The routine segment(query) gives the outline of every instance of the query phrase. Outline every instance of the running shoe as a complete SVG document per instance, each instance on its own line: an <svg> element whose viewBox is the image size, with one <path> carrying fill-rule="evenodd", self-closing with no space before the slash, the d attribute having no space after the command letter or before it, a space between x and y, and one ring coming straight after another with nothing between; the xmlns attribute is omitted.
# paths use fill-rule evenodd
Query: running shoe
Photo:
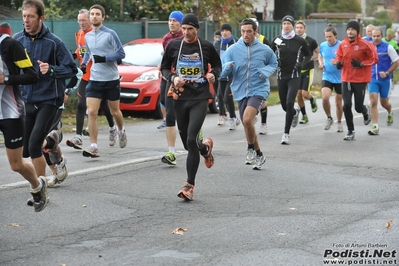
<svg viewBox="0 0 399 266"><path fill-rule="evenodd" d="M371 111L369 105L366 105L367 113L362 115L364 116L364 124L367 125L369 124L372 118L371 117Z"/></svg>
<svg viewBox="0 0 399 266"><path fill-rule="evenodd" d="M281 140L281 144L288 145L290 144L290 138L289 134L285 133L284 133Z"/></svg>
<svg viewBox="0 0 399 266"><path fill-rule="evenodd" d="M266 157L262 154L261 156L257 155L256 154L255 165L253 167L254 170L260 170L265 162L266 162Z"/></svg>
<svg viewBox="0 0 399 266"><path fill-rule="evenodd" d="M114 128L114 129L109 131L109 146L114 146L116 142L118 134L117 135L117 131L115 127Z"/></svg>
<svg viewBox="0 0 399 266"><path fill-rule="evenodd" d="M127 144L127 137L126 132L127 131L123 130L123 133L119 133L118 136L119 134L119 147L121 148L125 148Z"/></svg>
<svg viewBox="0 0 399 266"><path fill-rule="evenodd" d="M305 113L305 116L304 114L302 118L299 123L300 124L304 124L308 123L309 119L308 121L308 117Z"/></svg>
<svg viewBox="0 0 399 266"><path fill-rule="evenodd" d="M55 166L57 170L57 176L58 182L59 184L63 182L68 176L68 172L66 167L67 161L67 159L63 156L62 155L62 160L57 164Z"/></svg>
<svg viewBox="0 0 399 266"><path fill-rule="evenodd" d="M293 118L292 121L292 127L296 127L298 124L300 110L299 107L295 107L294 110L295 108L296 113L295 113Z"/></svg>
<svg viewBox="0 0 399 266"><path fill-rule="evenodd" d="M372 126L372 127L368 132L369 135L379 135L379 128L375 125Z"/></svg>
<svg viewBox="0 0 399 266"><path fill-rule="evenodd" d="M245 164L248 165L252 165L256 163L256 151L253 149L248 149L247 151L246 160Z"/></svg>
<svg viewBox="0 0 399 266"><path fill-rule="evenodd" d="M343 132L343 127L341 122L337 122L337 132Z"/></svg>
<svg viewBox="0 0 399 266"><path fill-rule="evenodd" d="M157 129L162 129L166 127L166 120L162 120L164 121L158 126L157 125Z"/></svg>
<svg viewBox="0 0 399 266"><path fill-rule="evenodd" d="M82 154L83 154L84 157L88 157L95 158L100 156L98 148L96 148L89 146L88 148L84 150Z"/></svg>
<svg viewBox="0 0 399 266"><path fill-rule="evenodd" d="M176 157L173 152L166 152L168 153L164 156L163 156L161 160L163 163L175 166L177 165L176 158Z"/></svg>
<svg viewBox="0 0 399 266"><path fill-rule="evenodd" d="M387 126L391 126L393 123L393 113L392 112L388 114L387 117Z"/></svg>
<svg viewBox="0 0 399 266"><path fill-rule="evenodd" d="M43 210L46 207L49 200L47 193L47 180L45 177L41 176L39 178L40 183L41 181L42 186L41 190L37 192L33 192L32 189L30 192L33 197L33 198L28 200L27 205L29 206L33 206L35 212L39 212Z"/></svg>
<svg viewBox="0 0 399 266"><path fill-rule="evenodd" d="M185 200L191 201L195 200L193 199L194 185L187 183L189 182L184 182L183 188L180 190L177 196Z"/></svg>
<svg viewBox="0 0 399 266"><path fill-rule="evenodd" d="M329 130L333 124L334 122L334 120L330 117L328 118L326 119L328 120L326 120L324 129L327 130Z"/></svg>
<svg viewBox="0 0 399 266"><path fill-rule="evenodd" d="M206 147L207 145L207 153L204 155L203 156L205 160L204 161L205 164L207 168L211 168L213 166L214 162L214 158L212 154L213 144L213 140L210 138L206 138L203 143Z"/></svg>
<svg viewBox="0 0 399 266"><path fill-rule="evenodd" d="M261 123L259 134L263 135L267 135L267 124L265 123Z"/></svg>
<svg viewBox="0 0 399 266"><path fill-rule="evenodd" d="M47 183L49 188L55 187L58 182L57 173L53 173L51 177L46 177L47 179Z"/></svg>
<svg viewBox="0 0 399 266"><path fill-rule="evenodd" d="M78 137L76 136L70 140L68 139L66 142L67 146L72 147L75 149L77 149L81 150L82 148L82 140Z"/></svg>
<svg viewBox="0 0 399 266"><path fill-rule="evenodd" d="M351 141L355 139L355 132L353 131L348 130L347 134L345 135L344 140L349 141Z"/></svg>
<svg viewBox="0 0 399 266"><path fill-rule="evenodd" d="M313 100L312 102L311 100L311 104L312 112L315 113L318 109L318 107L316 99L313 97L312 96Z"/></svg>
<svg viewBox="0 0 399 266"><path fill-rule="evenodd" d="M219 117L217 125L220 125L221 126L225 124L225 122L229 121L228 120L228 117L225 115L219 115Z"/></svg>
<svg viewBox="0 0 399 266"><path fill-rule="evenodd" d="M48 153L50 161L53 165L54 165L60 162L62 158L61 157L62 155L61 150L58 144L59 144L60 136L60 132L57 130L53 130L46 136L50 138L54 141L54 145L52 149L51 150L47 149L44 149L44 152Z"/></svg>
<svg viewBox="0 0 399 266"><path fill-rule="evenodd" d="M229 121L229 130L235 130L238 125L240 125L240 120L236 117L234 118L230 118Z"/></svg>

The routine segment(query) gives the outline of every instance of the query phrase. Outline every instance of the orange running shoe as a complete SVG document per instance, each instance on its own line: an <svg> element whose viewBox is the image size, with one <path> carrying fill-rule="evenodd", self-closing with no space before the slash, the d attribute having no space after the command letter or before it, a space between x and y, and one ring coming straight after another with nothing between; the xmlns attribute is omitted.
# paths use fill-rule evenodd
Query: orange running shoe
<svg viewBox="0 0 399 266"><path fill-rule="evenodd" d="M186 181L183 186L183 187L178 194L178 198L179 197L186 200L193 201L194 199L193 200L194 185L190 184Z"/></svg>
<svg viewBox="0 0 399 266"><path fill-rule="evenodd" d="M214 162L214 158L212 154L213 144L213 140L210 138L206 138L203 143L205 145L208 147L208 151L207 154L203 155L204 159L205 159L204 162L207 168L211 168L213 166Z"/></svg>

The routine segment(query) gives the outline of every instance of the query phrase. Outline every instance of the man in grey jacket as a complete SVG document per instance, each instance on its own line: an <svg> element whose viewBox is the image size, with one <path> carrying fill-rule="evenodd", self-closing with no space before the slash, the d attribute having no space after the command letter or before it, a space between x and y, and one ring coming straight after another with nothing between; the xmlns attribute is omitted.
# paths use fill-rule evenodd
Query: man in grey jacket
<svg viewBox="0 0 399 266"><path fill-rule="evenodd" d="M94 29L85 35L85 40L87 47L81 67L82 71L85 73L87 63L91 60L93 60L90 79L86 88L86 96L89 119L88 125L89 129L91 145L83 151L83 156L88 157L99 157L99 153L97 143L98 130L97 117L99 109L102 99L107 99L110 109L118 128L119 146L122 148L126 147L127 141L126 133L124 127L123 116L119 108L120 98L120 83L117 62L122 60L126 56L120 40L116 33L102 24L105 18L105 9L100 5L95 4L90 9L90 20Z"/></svg>

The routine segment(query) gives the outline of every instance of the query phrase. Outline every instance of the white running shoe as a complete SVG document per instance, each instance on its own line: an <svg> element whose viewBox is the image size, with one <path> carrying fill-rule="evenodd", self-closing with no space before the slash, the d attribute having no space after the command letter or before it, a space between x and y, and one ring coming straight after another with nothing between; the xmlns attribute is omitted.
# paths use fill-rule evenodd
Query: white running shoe
<svg viewBox="0 0 399 266"><path fill-rule="evenodd" d="M290 144L290 138L289 134L285 133L284 133L282 137L281 144L288 145Z"/></svg>
<svg viewBox="0 0 399 266"><path fill-rule="evenodd" d="M230 118L229 121L229 130L235 130L238 125L240 125L240 120L236 117L234 118Z"/></svg>
<svg viewBox="0 0 399 266"><path fill-rule="evenodd" d="M343 127L341 122L337 122L337 132L343 132Z"/></svg>
<svg viewBox="0 0 399 266"><path fill-rule="evenodd" d="M263 135L267 135L267 124L265 123L261 123L260 130L259 134Z"/></svg>
<svg viewBox="0 0 399 266"><path fill-rule="evenodd" d="M327 130L329 130L333 124L334 122L332 118L327 118L327 120L326 120L324 129Z"/></svg>
<svg viewBox="0 0 399 266"><path fill-rule="evenodd" d="M109 131L109 146L114 146L116 142L118 134L117 135L117 131L115 127L114 128L114 129Z"/></svg>
<svg viewBox="0 0 399 266"><path fill-rule="evenodd" d="M299 115L300 111L299 107L294 107L294 108L296 112L294 115L292 122L292 127L296 127L298 125L299 119Z"/></svg>
<svg viewBox="0 0 399 266"><path fill-rule="evenodd" d="M228 119L227 115L219 115L219 117L217 125L223 126L225 123L226 121L227 123Z"/></svg>
<svg viewBox="0 0 399 266"><path fill-rule="evenodd" d="M257 155L256 154L255 165L253 167L254 170L260 170L265 162L266 162L266 157L262 154L261 156Z"/></svg>
<svg viewBox="0 0 399 266"><path fill-rule="evenodd" d="M119 139L119 144L120 148L125 148L127 144L127 137L126 132L127 131L123 130L123 133L118 135Z"/></svg>
<svg viewBox="0 0 399 266"><path fill-rule="evenodd" d="M255 164L256 160L256 151L252 149L248 149L250 150L247 150L246 161L246 165L251 165Z"/></svg>

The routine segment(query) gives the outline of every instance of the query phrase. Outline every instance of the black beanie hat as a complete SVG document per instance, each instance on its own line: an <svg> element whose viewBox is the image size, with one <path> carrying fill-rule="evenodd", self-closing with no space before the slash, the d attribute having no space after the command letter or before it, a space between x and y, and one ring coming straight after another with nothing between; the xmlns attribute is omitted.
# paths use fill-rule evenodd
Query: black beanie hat
<svg viewBox="0 0 399 266"><path fill-rule="evenodd" d="M359 35L360 29L360 25L357 21L353 20L351 22L350 20L347 24L346 31L348 28L352 28L356 30Z"/></svg>
<svg viewBox="0 0 399 266"><path fill-rule="evenodd" d="M191 13L189 13L184 16L181 24L183 25L186 24L190 25L198 29L199 29L199 23L198 18L195 14Z"/></svg>
<svg viewBox="0 0 399 266"><path fill-rule="evenodd" d="M227 30L231 32L232 32L232 28L230 24L226 23L225 23L221 25L221 27L220 31Z"/></svg>
<svg viewBox="0 0 399 266"><path fill-rule="evenodd" d="M221 35L221 31L219 30L218 30L214 32L214 36L219 35L220 36Z"/></svg>
<svg viewBox="0 0 399 266"><path fill-rule="evenodd" d="M294 28L295 26L295 22L293 17L289 15L287 15L283 17L282 22L287 21L291 23Z"/></svg>

